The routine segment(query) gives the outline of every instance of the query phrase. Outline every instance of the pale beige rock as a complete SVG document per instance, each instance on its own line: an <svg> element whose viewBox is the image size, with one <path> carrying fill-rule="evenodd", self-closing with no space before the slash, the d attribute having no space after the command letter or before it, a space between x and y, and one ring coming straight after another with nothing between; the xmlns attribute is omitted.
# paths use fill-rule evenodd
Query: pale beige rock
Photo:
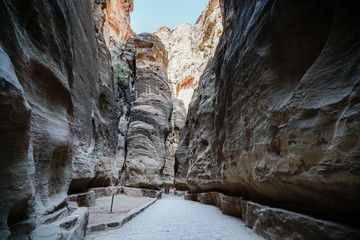
<svg viewBox="0 0 360 240"><path fill-rule="evenodd" d="M166 27L162 27L155 31L154 34L160 37L168 52L168 76L170 83L171 81L173 95L184 102L184 106L187 112L190 101L194 90L197 86L201 75L209 59L213 57L217 45L223 28L222 25L221 8L220 10L219 0L210 0L194 26L190 24L184 24L180 26L172 31Z"/></svg>
<svg viewBox="0 0 360 240"><path fill-rule="evenodd" d="M174 184L174 168L183 167L175 164L175 151L178 145L180 132L185 122L185 116L194 90L209 58L213 56L217 44L222 31L222 22L219 1L210 0L205 9L194 26L188 24L184 24L172 31L167 27L160 27L154 34L160 38L168 52L168 63L167 72L170 88L172 92L173 110L171 124L171 132L166 140L166 154L167 158L164 170L164 175L165 183L170 186ZM175 183L182 189L187 187Z"/></svg>
<svg viewBox="0 0 360 240"><path fill-rule="evenodd" d="M177 148L179 141L180 130L182 129L185 123L186 114L184 105L182 101L174 97L172 99L173 109L170 122L170 127L171 131L168 136L165 143L166 151L166 161L163 173L164 179L164 184L167 186L174 186L175 170L175 152Z"/></svg>

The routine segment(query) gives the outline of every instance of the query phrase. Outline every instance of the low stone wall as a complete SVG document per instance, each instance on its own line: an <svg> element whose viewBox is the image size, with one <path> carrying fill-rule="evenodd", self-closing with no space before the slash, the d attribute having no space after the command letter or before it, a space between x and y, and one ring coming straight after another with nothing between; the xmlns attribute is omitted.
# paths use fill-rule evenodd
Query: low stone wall
<svg viewBox="0 0 360 240"><path fill-rule="evenodd" d="M114 201L114 205L112 209L114 211L110 215L108 211L109 210L111 198L110 196L100 198L96 200L96 205L93 207L89 207L89 220L88 224L86 228L86 236L92 232L101 231L118 228L122 227L125 223L129 221L142 212L157 201L158 199L154 198L142 197L141 198L137 197L129 196L123 194L115 196Z"/></svg>
<svg viewBox="0 0 360 240"><path fill-rule="evenodd" d="M68 195L67 202L75 202L81 207L87 207L94 206L95 204L95 200L98 198L105 196L110 196L114 194L116 195L119 194L124 194L129 196L138 197L147 197L160 199L161 197L161 191L157 190L144 189L136 188L123 187L115 186L110 186L112 187L95 188L91 189L88 191L84 193Z"/></svg>
<svg viewBox="0 0 360 240"><path fill-rule="evenodd" d="M305 215L285 210L262 205L244 199L240 197L227 196L219 192L195 193L189 193L187 192L184 197L187 200L197 201L204 204L216 205L225 214L235 216L240 218L245 222L246 226L254 230L259 235L267 239L310 239L322 239L327 240L334 239L338 240L342 239L346 240L353 239L360 239L360 230L348 227L347 226L332 222L318 219Z"/></svg>

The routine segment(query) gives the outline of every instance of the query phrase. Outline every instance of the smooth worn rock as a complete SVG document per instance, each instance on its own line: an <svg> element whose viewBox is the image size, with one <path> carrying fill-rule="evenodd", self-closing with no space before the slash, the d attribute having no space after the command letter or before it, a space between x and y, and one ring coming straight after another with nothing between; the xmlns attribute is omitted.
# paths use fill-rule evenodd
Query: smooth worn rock
<svg viewBox="0 0 360 240"><path fill-rule="evenodd" d="M283 238L292 239L306 239L310 240L315 238L318 239L330 240L331 239L335 240L344 239L358 239L360 236L360 230L352 228L332 222L320 220L315 218L281 209L271 208L251 202L246 202L244 209L243 218L247 226L251 228L259 235L267 239L285 239Z"/></svg>
<svg viewBox="0 0 360 240"><path fill-rule="evenodd" d="M119 93L115 84L110 55L103 33L107 16L101 15L101 1L90 2L64 1L0 1L0 26L2 30L0 36L0 54L1 60L0 82L1 162L4 167L0 172L1 184L0 224L1 238L9 236L15 239L25 238L31 231L40 232L35 228L43 225L49 217L65 205L66 194L84 191L89 187L106 186L116 183L124 160L119 157L118 146L118 125L124 101L118 101ZM62 221L60 216L56 221Z"/></svg>
<svg viewBox="0 0 360 240"><path fill-rule="evenodd" d="M9 57L0 45L0 107L1 111L0 118L0 131L2 135L0 139L0 147L2 167L0 177L2 183L0 186L1 195L0 208L0 239L6 239L11 233L9 228L20 220L24 220L28 218L27 214L25 210L33 192L31 179L26 164L30 137L29 134L31 108L27 102L24 91L15 73L13 65Z"/></svg>
<svg viewBox="0 0 360 240"><path fill-rule="evenodd" d="M359 140L359 100L360 93L358 60L359 56L360 20L357 15L358 5L356 1L303 1L298 3L282 1L239 1L225 0L220 2L224 13L224 30L213 61L203 75L190 105L187 121L180 137L180 142L176 155L177 169L175 181L187 185L192 192L199 192L216 190L276 206L347 224L358 225L357 217L360 213Z"/></svg>

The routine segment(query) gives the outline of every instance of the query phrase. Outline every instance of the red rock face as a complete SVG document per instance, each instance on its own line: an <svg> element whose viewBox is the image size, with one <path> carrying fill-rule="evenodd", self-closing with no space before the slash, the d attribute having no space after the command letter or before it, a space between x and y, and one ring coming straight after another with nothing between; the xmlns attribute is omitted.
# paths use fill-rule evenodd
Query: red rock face
<svg viewBox="0 0 360 240"><path fill-rule="evenodd" d="M211 66L205 71L190 105L186 127L182 133L176 155L177 173L176 183L180 186L186 182L191 191L198 192L216 190L246 197L256 201L264 201L273 205L349 224L359 224L353 221L360 212L360 163L360 125L359 118L360 92L358 63L360 44L360 22L356 10L358 5L356 1L308 1L299 3L283 1L247 1L225 0L221 2L224 14L224 31Z"/></svg>
<svg viewBox="0 0 360 240"><path fill-rule="evenodd" d="M128 38L133 35L130 25L130 12L132 12L134 7L133 0L107 0L107 6L105 10L106 11L107 21L105 25L106 32L105 37L107 39L111 37L119 36L125 43Z"/></svg>
<svg viewBox="0 0 360 240"><path fill-rule="evenodd" d="M100 32L102 33L108 47L118 46L124 43L131 37L134 35L130 25L130 14L133 10L134 7L133 0L96 0L92 6L95 18L95 25L98 25L96 32Z"/></svg>
<svg viewBox="0 0 360 240"><path fill-rule="evenodd" d="M181 82L176 85L176 90L177 96L178 94L182 88L189 87L190 87L190 86L194 88L193 83L193 82L195 78L192 76L187 76L186 78L181 81Z"/></svg>

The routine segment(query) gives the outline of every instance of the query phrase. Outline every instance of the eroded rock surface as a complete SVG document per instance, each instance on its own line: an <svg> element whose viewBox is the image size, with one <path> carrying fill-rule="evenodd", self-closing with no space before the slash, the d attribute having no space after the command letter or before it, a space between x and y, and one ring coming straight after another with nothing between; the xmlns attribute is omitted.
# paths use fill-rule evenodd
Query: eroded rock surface
<svg viewBox="0 0 360 240"><path fill-rule="evenodd" d="M180 144L176 153L177 163L176 182L178 186L188 186L193 193L215 190L248 197L253 200L344 223L358 225L357 218L360 212L360 174L359 161L360 153L359 122L360 110L359 55L360 20L357 15L358 5L356 1L303 1L298 3L282 1L244 1L222 0L221 4L224 12L224 31L214 58L202 77L190 105L187 121L180 138Z"/></svg>
<svg viewBox="0 0 360 240"><path fill-rule="evenodd" d="M245 222L246 226L254 230L259 235L267 239L306 239L310 240L315 238L318 239L330 240L347 239L358 239L360 236L360 230L333 222L320 220L309 216L289 211L282 209L269 207L246 200L240 197L228 196L218 192L208 192L206 193L185 193L185 199L188 200L197 201L204 204L214 205L218 207L224 214L231 215L241 218Z"/></svg>
<svg viewBox="0 0 360 240"><path fill-rule="evenodd" d="M110 54L103 33L102 19L95 13L99 7L98 2L58 1L0 1L0 8L0 43L1 66L0 70L1 124L1 159L2 167L0 176L3 183L0 187L1 193L0 238L10 237L16 239L22 239L37 227L46 224L45 228L51 225L54 229L62 223L57 220L70 217L70 223L62 222L67 226L59 226L69 230L65 238L81 238L87 220L86 213L78 220L71 217L72 210L65 206L67 193L83 191L89 187L108 186L117 182L120 163L117 158L118 146L118 124L122 106L113 76ZM36 238L40 230L35 230L33 234ZM72 223L78 226L73 230Z"/></svg>
<svg viewBox="0 0 360 240"><path fill-rule="evenodd" d="M190 100L209 59L213 57L217 45L223 28L222 23L221 8L220 10L219 0L210 0L194 26L190 24L184 24L180 26L172 31L166 27L162 27L153 33L160 37L168 52L168 76L173 95L184 102L184 106L187 111Z"/></svg>
<svg viewBox="0 0 360 240"><path fill-rule="evenodd" d="M172 111L171 91L167 81L167 51L159 38L155 35L144 33L134 37L136 68L136 78L133 91L128 131L127 134L127 156L126 161L128 178L128 185L133 187L156 188L163 185L164 182L172 181L172 179L164 179L163 175L166 165L166 154L165 141L170 131L170 122Z"/></svg>
<svg viewBox="0 0 360 240"><path fill-rule="evenodd" d="M127 133L127 158L126 162L127 186L154 188L162 186L174 186L175 151L178 145L180 132L184 125L187 106L200 75L207 61L213 54L222 30L222 25L219 1L210 0L195 26L184 24L172 32L167 27L162 27L153 34L140 34L128 40L134 42L134 56L129 57L119 65L127 65L130 61L135 63L129 67L133 69L132 77L136 76L135 80L130 81L132 98L131 108ZM110 47L114 64L118 64L115 56L122 52L121 48ZM179 96L181 90L186 97ZM117 71L115 67L115 76Z"/></svg>

